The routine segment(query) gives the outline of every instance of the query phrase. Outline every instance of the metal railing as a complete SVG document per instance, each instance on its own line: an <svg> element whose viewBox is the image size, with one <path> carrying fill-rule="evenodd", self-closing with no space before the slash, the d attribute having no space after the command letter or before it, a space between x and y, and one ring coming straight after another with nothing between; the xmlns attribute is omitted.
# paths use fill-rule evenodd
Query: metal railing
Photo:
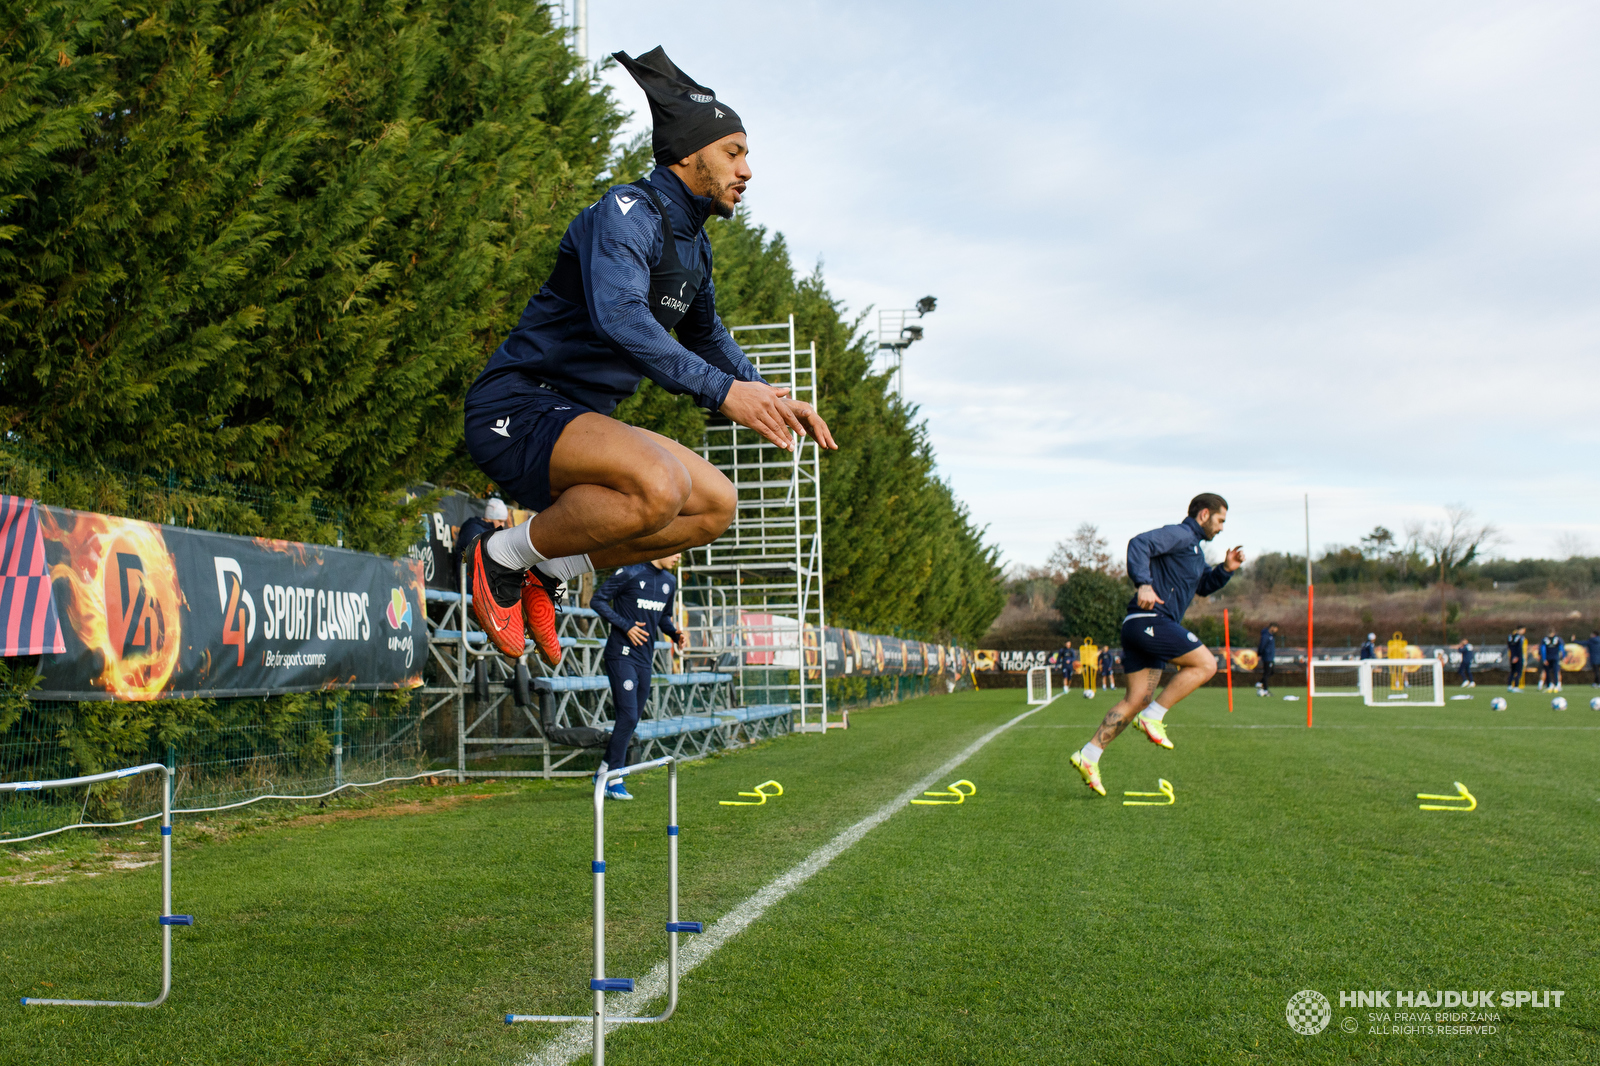
<svg viewBox="0 0 1600 1066"><path fill-rule="evenodd" d="M677 796L678 758L667 756L597 775L594 787L594 857L590 868L593 876L593 975L588 986L594 995L594 1011L588 1016L505 1014L506 1025L521 1022L563 1023L593 1021L593 1066L604 1066L606 1025L613 1023L657 1023L667 1021L675 1011L678 999L678 935L685 932L702 933L703 923L678 920L678 843ZM606 992L634 992L635 979L608 977L605 969L605 879L606 875L604 821L605 790L612 781L663 765L668 767L668 903L665 927L668 941L666 1009L659 1015L644 1017L607 1017Z"/></svg>
<svg viewBox="0 0 1600 1066"><path fill-rule="evenodd" d="M162 987L159 995L151 1001L112 1001L21 997L22 1005L79 1006L126 1006L148 1008L160 1006L170 994L172 966L171 931L174 926L193 926L193 915L173 915L171 907L171 827L170 788L162 787L163 802L160 814L162 851L162 905L158 920L162 935ZM154 772L163 773L163 785L170 782L173 770L158 762L103 773L53 780L0 783L0 792L39 791L92 785ZM32 839L84 826L80 824L42 832L26 839ZM152 815L120 823L126 825L150 820L157 816Z"/></svg>

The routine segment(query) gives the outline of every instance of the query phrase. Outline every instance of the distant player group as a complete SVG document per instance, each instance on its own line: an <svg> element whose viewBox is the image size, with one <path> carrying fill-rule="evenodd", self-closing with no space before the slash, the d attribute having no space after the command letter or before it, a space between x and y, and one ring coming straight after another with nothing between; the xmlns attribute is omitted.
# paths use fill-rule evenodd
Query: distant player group
<svg viewBox="0 0 1600 1066"><path fill-rule="evenodd" d="M1562 664L1565 657L1566 643L1552 626L1538 646L1539 691L1558 692L1562 691ZM1526 627L1519 627L1510 634L1507 643L1508 692L1523 692L1529 652ZM1600 687L1600 630L1592 630L1589 638L1581 643L1586 650L1593 677L1590 687Z"/></svg>

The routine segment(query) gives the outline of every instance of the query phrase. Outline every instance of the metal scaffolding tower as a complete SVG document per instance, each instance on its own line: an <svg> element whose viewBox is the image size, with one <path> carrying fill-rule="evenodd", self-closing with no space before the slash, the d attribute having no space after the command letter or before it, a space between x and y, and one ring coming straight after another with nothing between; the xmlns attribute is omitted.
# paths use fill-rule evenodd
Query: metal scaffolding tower
<svg viewBox="0 0 1600 1066"><path fill-rule="evenodd" d="M728 476L738 493L737 513L729 529L713 544L686 553L680 585L692 650L705 649L718 668L735 672L743 704L783 704L793 708L795 730L820 732L845 725L828 721L822 636L824 620L819 446L811 439L801 439L792 453L783 453L753 431L721 418L709 424L699 453ZM754 366L769 383L790 388L793 399L816 403L817 380L814 344L798 347L792 315L787 322L737 327L731 329Z"/></svg>

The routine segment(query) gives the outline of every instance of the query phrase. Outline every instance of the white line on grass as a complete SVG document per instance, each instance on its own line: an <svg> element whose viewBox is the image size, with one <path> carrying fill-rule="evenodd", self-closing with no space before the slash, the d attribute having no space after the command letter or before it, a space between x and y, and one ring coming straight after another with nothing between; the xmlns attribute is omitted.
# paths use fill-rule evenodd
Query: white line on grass
<svg viewBox="0 0 1600 1066"><path fill-rule="evenodd" d="M1600 726L1443 725L1344 725L1330 724L1310 727L1314 730L1403 730L1482 731L1600 731ZM1266 729L1308 729L1303 723L1265 724L1224 724L1172 722L1169 728L1188 729L1238 729L1243 730ZM1023 726L1024 729L1077 729L1092 728L1099 722Z"/></svg>
<svg viewBox="0 0 1600 1066"><path fill-rule="evenodd" d="M680 979L756 920L774 904L786 897L875 828L947 776L999 735L1050 704L1046 703L1028 710L987 733L884 806L848 828L713 923L703 934L692 936L679 952ZM573 1023L557 1038L524 1061L527 1066L564 1066L592 1050L593 1031L591 1022ZM666 965L664 960L636 983L636 990L608 1002L608 1012L624 1016L642 1016L651 1002L667 995ZM608 1033L620 1028L623 1023L607 1025Z"/></svg>

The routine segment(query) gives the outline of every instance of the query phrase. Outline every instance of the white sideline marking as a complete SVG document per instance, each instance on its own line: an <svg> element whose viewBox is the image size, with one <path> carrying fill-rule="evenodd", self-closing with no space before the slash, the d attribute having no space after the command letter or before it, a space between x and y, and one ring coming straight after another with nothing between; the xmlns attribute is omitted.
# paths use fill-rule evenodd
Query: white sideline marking
<svg viewBox="0 0 1600 1066"><path fill-rule="evenodd" d="M1331 724L1314 726L1318 730L1432 730L1455 731L1598 731L1600 726L1583 726L1449 725L1347 725ZM1302 723L1246 724L1220 724L1179 722L1168 724L1181 729L1235 729L1244 730L1267 729L1307 729ZM1024 726L1025 729L1083 729L1096 727L1097 722Z"/></svg>
<svg viewBox="0 0 1600 1066"><path fill-rule="evenodd" d="M1050 704L1033 707L987 733L878 810L842 832L713 923L703 934L690 934L679 952L680 980L734 936L756 921L767 909L787 896L876 827L959 767L993 739ZM561 1035L524 1061L525 1066L564 1066L593 1050L593 1022L570 1023ZM642 1016L651 1002L665 996L668 988L665 959L638 981L634 992L607 999L607 1012L625 1016ZM608 1034L630 1023L613 1023L607 1025Z"/></svg>

